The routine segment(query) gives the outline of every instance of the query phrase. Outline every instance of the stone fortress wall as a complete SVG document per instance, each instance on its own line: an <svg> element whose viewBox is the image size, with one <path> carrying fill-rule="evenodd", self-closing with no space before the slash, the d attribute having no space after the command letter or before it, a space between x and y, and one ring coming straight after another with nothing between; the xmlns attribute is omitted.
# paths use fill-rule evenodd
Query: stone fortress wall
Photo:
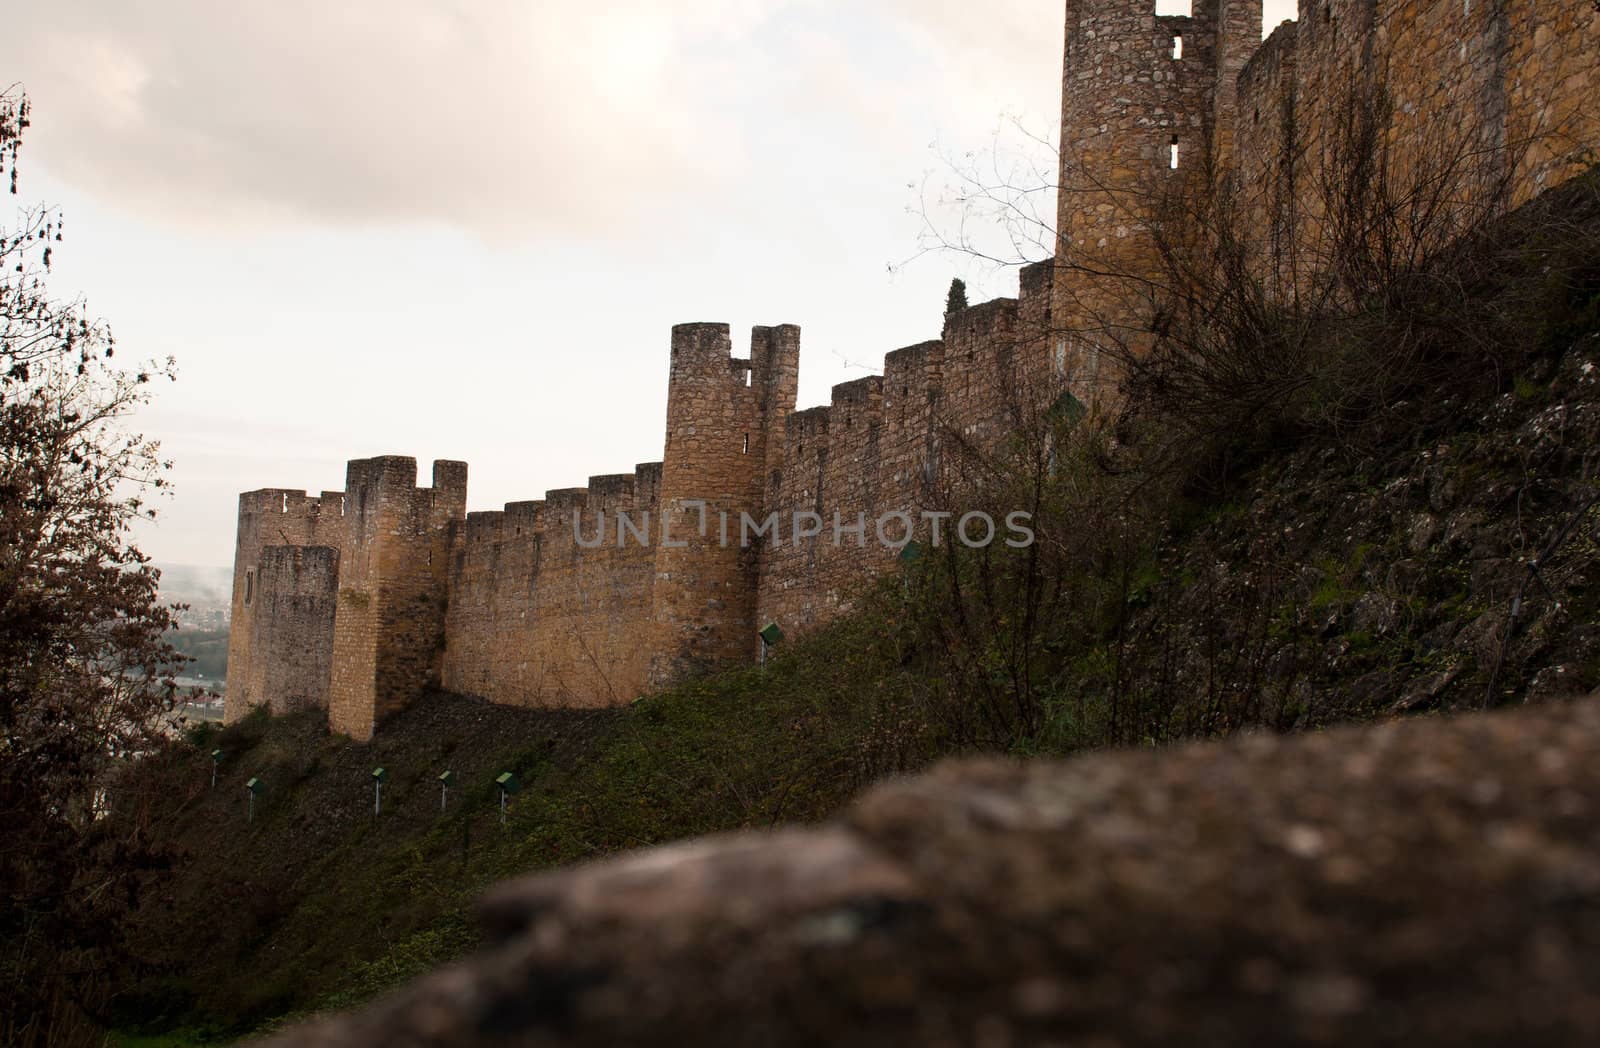
<svg viewBox="0 0 1600 1048"><path fill-rule="evenodd" d="M1451 158L1485 184L1505 175L1513 206L1566 180L1600 159L1600 12L1590 0L1300 0L1297 21L1283 23L1263 42L1260 0L1195 0L1190 17L1159 16L1141 0L1068 0L1063 90L1054 349L1070 383L1088 399L1111 390L1117 376L1102 373L1107 343L1137 351L1150 317L1139 279L1154 275L1156 261L1144 227L1164 183L1230 175L1246 202L1244 225L1264 241L1286 214L1315 226L1321 206L1318 176L1357 89L1380 89L1388 95L1393 119L1386 133L1387 159L1399 185L1408 171Z"/></svg>
<svg viewBox="0 0 1600 1048"><path fill-rule="evenodd" d="M888 353L881 374L834 386L830 404L796 412L800 329L790 326L754 328L748 357L735 357L726 324L688 324L673 328L663 460L495 511L466 513L466 464L435 462L432 487L418 489L416 461L398 456L350 462L345 492L257 491L241 495L229 660L228 721L255 709L327 708L333 730L368 739L382 719L436 686L506 704L582 707L617 705L699 670L756 659L759 628L773 622L791 636L822 625L848 608L855 588L892 567L896 553L873 534L880 515L932 506L960 464L957 448L992 446L1009 432L1014 410L1041 390L1065 388L1090 401L1108 385L1097 347L1106 335L1136 346L1143 318L1136 277L1154 265L1145 225L1150 185L1205 169L1230 171L1248 191L1264 229L1275 206L1309 207L1295 169L1316 163L1350 83L1380 75L1394 97L1397 157L1451 133L1503 154L1523 200L1592 164L1600 133L1600 18L1589 0L1301 0L1299 18L1262 39L1261 0L1197 0L1188 16L1156 16L1151 0L1067 0L1057 257L1022 270L1019 297L980 304L947 319L941 338ZM765 523L774 514L780 531L741 542L742 517ZM812 514L817 534L795 537L794 516Z"/></svg>

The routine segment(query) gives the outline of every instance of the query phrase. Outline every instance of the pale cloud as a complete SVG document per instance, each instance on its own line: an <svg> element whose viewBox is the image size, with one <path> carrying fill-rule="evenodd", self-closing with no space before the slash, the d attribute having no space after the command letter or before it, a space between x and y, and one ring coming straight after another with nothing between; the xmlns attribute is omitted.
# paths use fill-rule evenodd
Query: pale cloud
<svg viewBox="0 0 1600 1048"><path fill-rule="evenodd" d="M498 242L549 236L627 237L656 208L717 200L751 171L751 125L764 117L741 103L771 97L766 85L780 79L813 107L808 122L879 143L886 128L933 110L939 126L963 133L1009 111L1042 137L1052 133L1059 93L1061 0L878 0L566 0L279 0L264 2L54 0L13 21L0 51L5 77L26 84L40 115L28 149L63 182L139 215L206 228L261 228L286 222L322 225L440 222ZM1267 24L1292 11L1292 2L1271 0Z"/></svg>
<svg viewBox="0 0 1600 1048"><path fill-rule="evenodd" d="M919 97L959 125L966 107L1053 109L1053 83L1037 37L1058 18L1056 0L1005 0L982 9L936 0L890 0L881 7L844 0L618 0L540 4L507 0L281 0L270 4L183 0L155 3L55 0L17 23L1 52L7 77L25 83L41 116L28 148L58 179L137 214L207 228L437 222L497 241L546 236L624 236L663 202L713 201L750 170L746 132L762 115L740 107L775 78L808 87L818 122L873 140Z"/></svg>
<svg viewBox="0 0 1600 1048"><path fill-rule="evenodd" d="M58 0L13 23L5 51L6 75L25 83L41 117L29 147L58 178L143 212L208 223L438 221L490 235L604 230L637 218L641 207L685 185L719 178L700 158L714 142L726 157L728 137L700 103L712 87L682 55L747 31L757 11L745 0L698 0L663 6L639 0L557 5L491 0L443 5L427 0L282 0L269 4L186 0L157 4Z"/></svg>
<svg viewBox="0 0 1600 1048"><path fill-rule="evenodd" d="M1048 133L1048 124L1059 118L1062 4L1057 0L1012 0L975 7L969 0L886 0L885 6L934 60L952 90L944 92L953 104L945 119L954 126L968 116L991 117L997 99L1004 110Z"/></svg>

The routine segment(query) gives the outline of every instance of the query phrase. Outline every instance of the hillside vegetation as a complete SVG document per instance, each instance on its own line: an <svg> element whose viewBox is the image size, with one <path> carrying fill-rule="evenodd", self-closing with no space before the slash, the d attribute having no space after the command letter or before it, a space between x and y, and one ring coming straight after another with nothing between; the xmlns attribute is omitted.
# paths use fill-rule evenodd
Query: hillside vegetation
<svg viewBox="0 0 1600 1048"><path fill-rule="evenodd" d="M1048 469L1026 437L971 472L983 498L1036 507L1041 541L1031 550L939 551L869 588L843 621L783 649L768 665L698 680L615 711L583 713L506 709L440 693L392 720L370 745L329 738L315 713L204 730L140 765L116 791L117 811L168 853L171 866L150 873L132 945L147 967L116 1001L129 1033L183 1030L193 1040L243 1033L291 1014L354 1003L467 950L475 941L467 911L484 885L510 875L694 834L821 819L870 781L961 752L1060 753L1262 730L1303 731L1348 721L1494 706L1590 692L1600 683L1600 256L1595 184L1586 178L1508 223L1455 273L1318 325L1314 374L1247 420L1209 428L1168 412L1132 412L1112 429L1045 419ZM1407 337L1406 373L1368 384L1356 406L1335 379L1354 365L1381 369L1397 331ZM508 770L523 783L501 820L494 777ZM373 814L373 768L388 769L382 814ZM1449 334L1465 322L1488 334L1468 347ZM247 823L245 779L267 784ZM224 751L217 788L209 788L212 748ZM443 812L437 775L456 776Z"/></svg>

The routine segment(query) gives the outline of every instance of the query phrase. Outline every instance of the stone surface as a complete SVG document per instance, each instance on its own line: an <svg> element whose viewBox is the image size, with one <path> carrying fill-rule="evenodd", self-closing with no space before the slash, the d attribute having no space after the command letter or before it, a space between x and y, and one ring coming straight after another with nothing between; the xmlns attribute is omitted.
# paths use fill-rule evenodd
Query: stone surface
<svg viewBox="0 0 1600 1048"><path fill-rule="evenodd" d="M271 1048L371 1045L483 1046L558 1044L895 1044L1594 1043L1600 1021L1600 696L1508 713L1410 721L1296 737L1253 737L1162 752L1121 752L1060 763L958 762L871 790L834 825L697 841L513 882L493 891L481 908L489 943L475 958L422 979L383 1003L279 1035Z"/></svg>

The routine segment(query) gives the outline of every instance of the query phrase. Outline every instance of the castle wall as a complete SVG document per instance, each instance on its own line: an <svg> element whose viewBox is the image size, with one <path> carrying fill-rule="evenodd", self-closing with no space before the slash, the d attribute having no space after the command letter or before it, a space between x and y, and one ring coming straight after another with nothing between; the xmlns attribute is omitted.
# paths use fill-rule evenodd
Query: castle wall
<svg viewBox="0 0 1600 1048"><path fill-rule="evenodd" d="M1300 0L1298 16L1260 44L1260 0L1196 0L1192 20L1157 17L1143 0L1069 0L1064 55L1055 351L1073 385L1088 400L1108 394L1119 378L1105 367L1107 351L1140 353L1147 346L1151 307L1139 278L1159 275L1145 224L1151 215L1181 223L1161 198L1162 145L1179 144L1180 160L1170 184L1201 189L1211 173L1229 174L1245 208L1237 229L1252 242L1269 286L1287 292L1287 280L1322 266L1333 247L1324 214L1381 178L1401 196L1443 185L1446 218L1430 217L1425 251L1439 247L1477 221L1505 187L1513 207L1600 160L1600 12L1586 0ZM1341 158L1361 104L1380 98L1387 102L1381 173L1350 177ZM1185 43L1181 61L1165 51L1168 35L1181 32ZM1198 138L1208 164L1189 168L1190 138Z"/></svg>
<svg viewBox="0 0 1600 1048"><path fill-rule="evenodd" d="M1576 175L1600 159L1600 10L1584 0L1507 0L1504 62L1507 139L1517 147L1515 203L1520 203Z"/></svg>
<svg viewBox="0 0 1600 1048"><path fill-rule="evenodd" d="M1328 189L1320 183L1349 120L1352 93L1382 85L1394 107L1387 156L1401 178L1454 151L1485 157L1484 179L1511 173L1516 203L1592 164L1600 137L1600 15L1588 0L1302 0L1299 17L1260 42L1261 0L1196 0L1191 17L1157 16L1149 0L1068 0L1064 55L1058 257L1021 270L1019 298L989 301L948 317L940 338L888 353L882 374L836 385L828 405L797 412L799 328L755 327L748 358L735 357L727 325L690 323L673 328L664 460L492 512L465 514L466 465L436 461L432 488L418 488L415 460L391 457L350 462L345 494L265 490L241 495L229 661L228 720L264 703L275 710L326 704L332 728L361 739L432 684L506 704L579 707L615 705L704 669L752 660L760 650L755 631L771 621L795 637L847 611L858 589L894 566L899 548L879 540L905 538L904 512L919 542L932 538L924 511L962 511L964 491L1009 452L1009 436L1070 389L1092 408L1116 382L1105 349L1139 352L1152 336L1148 278L1158 274L1151 224L1187 221L1186 194L1231 180L1246 207L1240 224L1261 258L1285 263L1262 277L1281 291L1316 250L1275 251L1292 230L1318 230Z"/></svg>
<svg viewBox="0 0 1600 1048"><path fill-rule="evenodd" d="M781 541L766 543L761 550L758 621L777 624L791 637L822 625L849 609L860 588L893 567L908 536L906 520L888 515L905 512L915 541L930 542L933 528L922 511L963 510L962 491L986 467L996 446L1033 410L1045 408L1062 387L1048 357L1053 268L1049 262L1027 267L1020 275L1021 297L978 304L947 318L943 339L897 350L885 356L882 374L834 386L830 404L794 413L788 418L782 468L769 485L764 506L779 522ZM817 533L801 538L792 522L803 513ZM941 541L950 541L952 522L941 528Z"/></svg>
<svg viewBox="0 0 1600 1048"><path fill-rule="evenodd" d="M814 514L804 521L820 528L826 508L824 490L829 474L829 431L831 408L824 406L797 411L787 418L782 469L770 484L765 509L776 518L777 534L763 539L760 549L758 616L762 626L775 621L788 630L823 622L835 612L836 600L831 599L820 568L821 553L815 540L796 540L794 523L797 514Z"/></svg>
<svg viewBox="0 0 1600 1048"><path fill-rule="evenodd" d="M275 714L327 707L333 649L332 642L339 573L339 550L325 546L279 546L264 547L258 561L249 636L251 655L242 682L247 698L254 695Z"/></svg>
<svg viewBox="0 0 1600 1048"><path fill-rule="evenodd" d="M339 492L323 492L320 497L308 497L304 490L263 489L240 494L229 635L228 684L224 707L225 721L232 724L257 706L270 705L274 697L264 689L269 674L255 647L258 630L257 621L263 604L270 604L274 587L283 577L276 574L263 585L261 570L263 551L275 546L339 548L343 529L343 495ZM324 639L306 638L331 652L331 631Z"/></svg>
<svg viewBox="0 0 1600 1048"><path fill-rule="evenodd" d="M660 463L639 465L634 474L590 478L588 488L549 492L543 501L509 504L503 512L470 514L452 536L443 684L447 689L506 704L547 707L623 705L645 690L650 661L646 639L653 624L652 600L659 515Z"/></svg>
<svg viewBox="0 0 1600 1048"><path fill-rule="evenodd" d="M1261 0L1217 0L1215 8L1215 52L1213 66L1215 74L1211 87L1211 105L1212 147L1215 161L1220 167L1232 163L1236 132L1240 125L1241 109L1238 96L1240 74L1260 46L1263 24L1263 6Z"/></svg>
<svg viewBox="0 0 1600 1048"><path fill-rule="evenodd" d="M1238 122L1235 131L1233 157L1235 184L1245 209L1242 234L1255 238L1255 255L1262 260L1281 258L1293 226L1296 204L1295 181L1300 174L1301 152L1295 145L1298 39L1295 22L1286 22L1277 27L1240 72L1237 83ZM1285 273L1275 271L1270 275L1277 284L1285 280Z"/></svg>

